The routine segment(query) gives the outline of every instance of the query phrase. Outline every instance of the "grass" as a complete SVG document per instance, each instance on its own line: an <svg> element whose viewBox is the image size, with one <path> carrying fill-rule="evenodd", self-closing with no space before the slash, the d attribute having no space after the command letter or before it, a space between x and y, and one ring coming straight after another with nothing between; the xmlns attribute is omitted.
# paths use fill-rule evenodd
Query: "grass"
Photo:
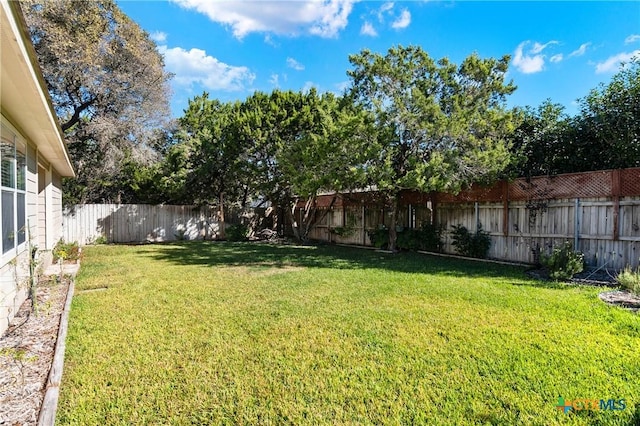
<svg viewBox="0 0 640 426"><path fill-rule="evenodd" d="M524 278L522 269L411 254L392 255L334 246L307 247L262 245L246 243L188 243L138 246L101 246L86 248L73 302L58 417L58 424L278 424L625 425L640 425L640 320L637 315L602 304L597 297L599 289L538 282ZM559 412L555 406L559 398L625 399L625 410Z"/></svg>

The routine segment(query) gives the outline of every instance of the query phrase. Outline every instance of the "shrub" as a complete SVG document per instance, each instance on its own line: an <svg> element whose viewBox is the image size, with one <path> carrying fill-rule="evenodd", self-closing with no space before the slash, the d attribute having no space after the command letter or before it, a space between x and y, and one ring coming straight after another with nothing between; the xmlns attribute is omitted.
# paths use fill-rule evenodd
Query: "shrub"
<svg viewBox="0 0 640 426"><path fill-rule="evenodd" d="M93 242L94 245L99 245L108 244L108 240L106 236L105 235L101 235L97 237Z"/></svg>
<svg viewBox="0 0 640 426"><path fill-rule="evenodd" d="M576 274L582 272L584 268L583 254L579 252L575 252L571 243L566 241L562 246L554 248L552 254L548 256L544 255L542 257L542 264L548 271L551 278L555 280L569 280Z"/></svg>
<svg viewBox="0 0 640 426"><path fill-rule="evenodd" d="M422 250L436 252L441 252L443 247L442 238L442 234L444 230L443 226L426 223L423 223L420 232L420 244L419 249Z"/></svg>
<svg viewBox="0 0 640 426"><path fill-rule="evenodd" d="M373 230L366 231L373 246L380 249L387 249L389 241L388 229L385 227L380 227L380 228Z"/></svg>
<svg viewBox="0 0 640 426"><path fill-rule="evenodd" d="M417 229L404 228L404 229L397 231L397 236L396 247L400 250L411 250L409 251L421 250L439 252L442 248L442 242L441 240L442 228L438 226L429 224L423 224L421 228ZM373 246L382 249L387 248L389 243L388 228L379 228L367 232Z"/></svg>
<svg viewBox="0 0 640 426"><path fill-rule="evenodd" d="M640 296L640 267L634 271L628 266L621 272L620 272L616 278L617 282L623 287L633 293Z"/></svg>
<svg viewBox="0 0 640 426"><path fill-rule="evenodd" d="M249 233L249 229L246 225L242 224L238 224L236 225L232 225L225 229L225 233L227 241L235 242L240 241L246 241Z"/></svg>
<svg viewBox="0 0 640 426"><path fill-rule="evenodd" d="M59 260L66 261L66 260L75 261L80 258L80 250L79 246L77 242L73 242L65 243L63 239L60 239L56 244L52 250L53 258L53 262L58 262Z"/></svg>
<svg viewBox="0 0 640 426"><path fill-rule="evenodd" d="M467 228L462 225L453 225L452 236L453 240L452 244L460 255L477 258L486 258L491 244L489 233L483 231L480 225L475 233L471 233Z"/></svg>

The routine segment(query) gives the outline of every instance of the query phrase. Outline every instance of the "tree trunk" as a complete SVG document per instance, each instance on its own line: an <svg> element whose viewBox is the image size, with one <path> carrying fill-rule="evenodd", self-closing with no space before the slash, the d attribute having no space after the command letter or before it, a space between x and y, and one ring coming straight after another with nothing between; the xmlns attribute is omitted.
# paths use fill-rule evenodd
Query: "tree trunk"
<svg viewBox="0 0 640 426"><path fill-rule="evenodd" d="M399 194L394 194L391 200L391 223L389 229L389 245L388 250L395 252L397 251L396 245L397 241L397 225L399 206Z"/></svg>
<svg viewBox="0 0 640 426"><path fill-rule="evenodd" d="M302 241L299 225L296 220L295 217L295 213L294 215L296 203L294 203L293 206L289 206L286 210L286 213L291 223L294 236L297 240Z"/></svg>

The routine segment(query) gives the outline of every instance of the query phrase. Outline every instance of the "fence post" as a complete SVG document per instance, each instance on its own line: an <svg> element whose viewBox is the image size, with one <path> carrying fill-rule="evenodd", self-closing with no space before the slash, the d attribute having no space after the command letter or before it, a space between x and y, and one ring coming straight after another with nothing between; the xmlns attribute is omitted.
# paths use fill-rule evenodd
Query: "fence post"
<svg viewBox="0 0 640 426"><path fill-rule="evenodd" d="M477 233L479 229L479 204L477 201L474 203L475 217L475 232Z"/></svg>
<svg viewBox="0 0 640 426"><path fill-rule="evenodd" d="M366 245L366 236L367 238L366 231L366 207L363 203L362 208L362 243L365 247Z"/></svg>
<svg viewBox="0 0 640 426"><path fill-rule="evenodd" d="M621 174L619 169L617 169L612 171L612 184L613 218L613 240L618 242L619 238L619 208L620 204L621 182L620 176Z"/></svg>
<svg viewBox="0 0 640 426"><path fill-rule="evenodd" d="M574 208L575 212L574 225L574 250L578 252L579 236L580 225L579 220L580 216L579 212L580 204L580 199L576 197L575 202L575 206Z"/></svg>
<svg viewBox="0 0 640 426"><path fill-rule="evenodd" d="M503 235L508 238L509 232L509 198L508 200L509 192L509 183L506 179L503 182Z"/></svg>

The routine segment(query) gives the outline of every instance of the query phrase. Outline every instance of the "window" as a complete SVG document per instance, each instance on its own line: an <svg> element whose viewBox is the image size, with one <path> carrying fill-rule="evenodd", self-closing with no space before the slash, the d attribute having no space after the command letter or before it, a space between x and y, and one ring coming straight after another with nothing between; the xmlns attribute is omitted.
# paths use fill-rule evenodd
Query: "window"
<svg viewBox="0 0 640 426"><path fill-rule="evenodd" d="M26 152L24 144L20 142L15 133L3 124L1 128L0 141L0 189L2 249L2 254L6 254L16 249L26 241Z"/></svg>

